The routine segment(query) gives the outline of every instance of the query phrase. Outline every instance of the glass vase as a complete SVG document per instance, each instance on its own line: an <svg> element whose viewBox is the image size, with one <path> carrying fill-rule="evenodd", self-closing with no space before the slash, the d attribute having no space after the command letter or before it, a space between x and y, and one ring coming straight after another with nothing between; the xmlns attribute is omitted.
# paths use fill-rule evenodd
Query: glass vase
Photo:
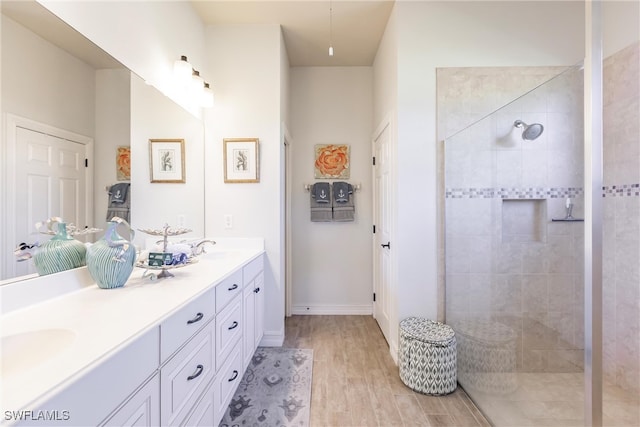
<svg viewBox="0 0 640 427"><path fill-rule="evenodd" d="M46 275L63 271L83 266L86 264L86 249L85 245L67 234L67 227L65 222L52 221L57 224L57 233L48 241L39 246L34 253L33 257L34 265L39 275Z"/></svg>
<svg viewBox="0 0 640 427"><path fill-rule="evenodd" d="M119 235L116 230L118 225L122 223L128 228L133 241L134 233L126 221L115 216L108 224L105 234L102 239L90 246L87 251L86 259L88 269L90 274L100 288L107 289L122 287L126 282L130 276L134 267L136 258L136 251L134 245L129 241Z"/></svg>

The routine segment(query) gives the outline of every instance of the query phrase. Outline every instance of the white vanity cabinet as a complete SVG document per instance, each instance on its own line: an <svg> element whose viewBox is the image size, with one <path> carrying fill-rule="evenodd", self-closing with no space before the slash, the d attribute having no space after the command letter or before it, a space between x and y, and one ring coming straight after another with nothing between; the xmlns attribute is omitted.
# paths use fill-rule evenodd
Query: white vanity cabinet
<svg viewBox="0 0 640 427"><path fill-rule="evenodd" d="M62 425L85 426L108 425L127 425L127 420L136 420L136 426L157 426L159 419L159 407L160 391L157 376L159 336L159 330L157 326L143 334L121 350L107 358L100 364L86 373L80 373L79 378L32 411L30 415L19 420L15 425Z"/></svg>
<svg viewBox="0 0 640 427"><path fill-rule="evenodd" d="M215 375L215 321L211 321L179 351L164 364L160 369L161 397L161 426L178 426L190 412L204 390Z"/></svg>
<svg viewBox="0 0 640 427"><path fill-rule="evenodd" d="M208 290L202 295L191 302L163 322L160 327L161 338L160 341L160 359L162 363L177 350L188 341L188 339L211 321L215 316L216 312L215 307L216 287Z"/></svg>
<svg viewBox="0 0 640 427"><path fill-rule="evenodd" d="M107 426L119 426L123 427L127 426L148 427L160 425L160 406L159 397L160 381L158 373L154 375L122 405L111 414L107 420L100 424L100 427Z"/></svg>
<svg viewBox="0 0 640 427"><path fill-rule="evenodd" d="M244 322L243 341L243 371L247 368L255 351L264 335L264 260L261 255L243 267L243 318Z"/></svg>
<svg viewBox="0 0 640 427"><path fill-rule="evenodd" d="M31 413L38 414L40 410L50 417L47 421L25 417L8 423L14 425L151 426L217 426L225 412L263 333L264 298L263 277L264 255L260 254L247 262L239 262L222 277L215 278L215 270L206 270L192 283L199 291L182 304L166 305L162 312L157 310L155 320L140 321L138 329L123 330L127 337L112 346L89 368L80 368L64 385L50 390ZM163 297L161 290L145 283L149 288L130 288L135 297L149 289L140 300L130 302L129 309ZM101 301L115 294L120 304L129 302L117 291L96 290L96 300L110 309L111 305ZM170 282L172 292L185 282L176 281ZM79 293L76 298L85 297Z"/></svg>

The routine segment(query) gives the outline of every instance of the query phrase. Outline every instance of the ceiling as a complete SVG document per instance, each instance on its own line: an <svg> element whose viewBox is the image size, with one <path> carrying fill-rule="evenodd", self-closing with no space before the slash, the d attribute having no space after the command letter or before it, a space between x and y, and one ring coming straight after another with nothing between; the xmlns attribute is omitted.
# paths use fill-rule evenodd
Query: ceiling
<svg viewBox="0 0 640 427"><path fill-rule="evenodd" d="M120 63L93 43L39 4L34 1L26 1L22 0L14 1L1 0L1 9L2 13L55 45L65 50L74 56L83 60L96 69L124 68Z"/></svg>
<svg viewBox="0 0 640 427"><path fill-rule="evenodd" d="M290 0L278 1L260 0L256 1L236 0L198 0L191 3L206 25L211 24L278 24L282 26L284 40L291 66L368 66L372 64L394 3L390 0L328 0L324 1L310 0ZM330 34L335 56L329 57ZM332 11L330 20L330 7Z"/></svg>
<svg viewBox="0 0 640 427"><path fill-rule="evenodd" d="M236 0L200 0L190 2L205 24L278 24L282 26L284 40L291 66L368 66L372 64L394 3L390 0L288 0L280 1L260 0L256 1ZM122 68L121 64L83 37L36 2L20 0L16 1L1 0L2 13L77 57L81 58L97 69ZM330 25L334 57L329 57L328 52L330 40ZM330 7L332 12L330 21Z"/></svg>

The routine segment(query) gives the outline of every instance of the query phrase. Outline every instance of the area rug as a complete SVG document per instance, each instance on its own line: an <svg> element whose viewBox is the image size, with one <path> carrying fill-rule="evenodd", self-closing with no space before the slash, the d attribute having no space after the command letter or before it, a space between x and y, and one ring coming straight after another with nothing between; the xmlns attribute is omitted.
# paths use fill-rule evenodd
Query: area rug
<svg viewBox="0 0 640 427"><path fill-rule="evenodd" d="M282 427L297 426L309 426L312 372L313 362L313 349L291 349L276 347L258 347L220 423L220 427L245 426L275 426Z"/></svg>

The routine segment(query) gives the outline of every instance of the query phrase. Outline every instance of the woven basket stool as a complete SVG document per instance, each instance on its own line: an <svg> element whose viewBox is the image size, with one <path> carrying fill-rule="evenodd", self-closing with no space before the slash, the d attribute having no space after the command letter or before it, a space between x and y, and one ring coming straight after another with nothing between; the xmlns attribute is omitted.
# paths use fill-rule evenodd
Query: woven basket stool
<svg viewBox="0 0 640 427"><path fill-rule="evenodd" d="M453 392L457 386L457 369L456 364L457 358L455 333L451 327L442 323L418 317L410 317L400 322L399 375L403 383L413 390L424 394L435 395L444 395Z"/></svg>

